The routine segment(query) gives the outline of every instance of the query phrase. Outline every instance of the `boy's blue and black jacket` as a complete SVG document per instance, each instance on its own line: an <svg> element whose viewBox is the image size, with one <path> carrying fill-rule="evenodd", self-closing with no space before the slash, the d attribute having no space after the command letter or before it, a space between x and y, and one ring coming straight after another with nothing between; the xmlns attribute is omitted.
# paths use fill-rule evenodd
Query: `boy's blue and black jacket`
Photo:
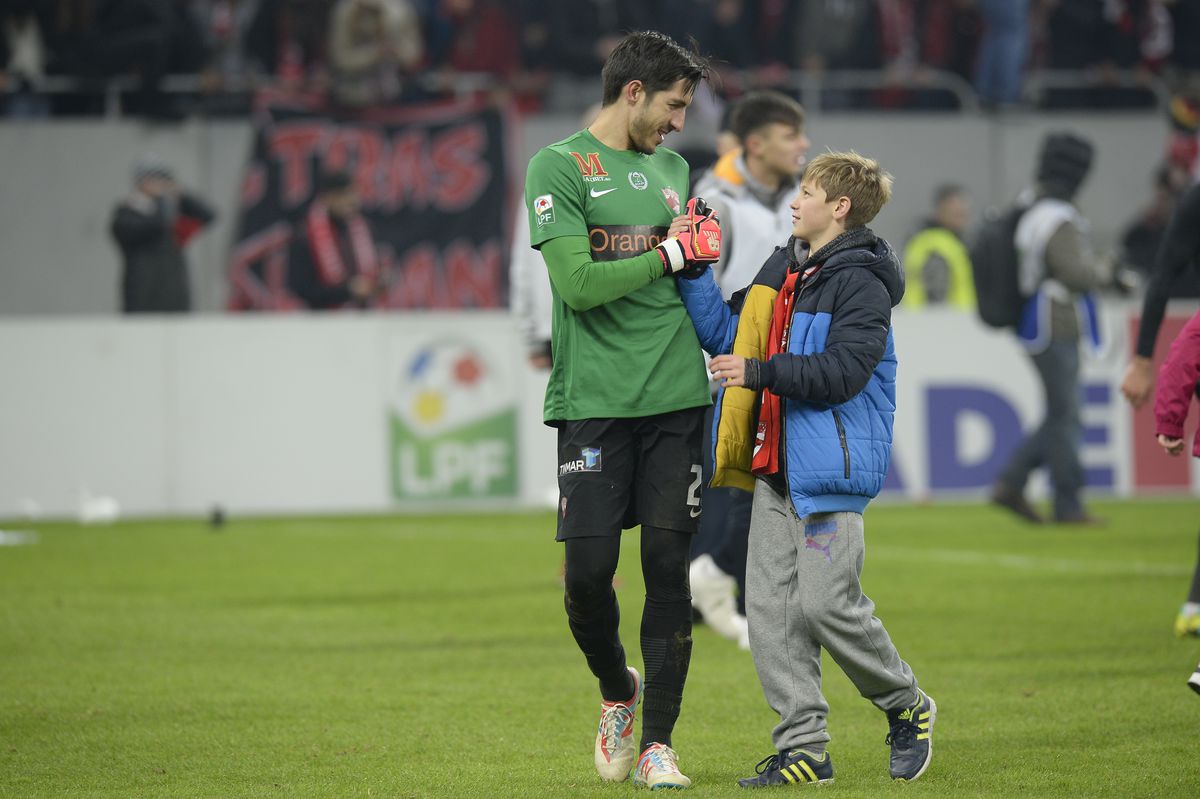
<svg viewBox="0 0 1200 799"><path fill-rule="evenodd" d="M890 462L897 363L890 321L892 308L900 302L904 291L903 270L888 243L865 228L846 232L800 264L795 240L776 250L765 263L752 284L725 303L709 269L695 279L679 279L679 289L702 345L710 354L732 353L765 361L772 313L788 271L824 264L809 280L799 284L793 307L787 353L776 354L761 369L763 385L782 399L782 468L796 513L802 518L816 512L861 511L881 489ZM715 471L711 485L753 490L752 462L760 392L738 386L719 391L713 427Z"/></svg>

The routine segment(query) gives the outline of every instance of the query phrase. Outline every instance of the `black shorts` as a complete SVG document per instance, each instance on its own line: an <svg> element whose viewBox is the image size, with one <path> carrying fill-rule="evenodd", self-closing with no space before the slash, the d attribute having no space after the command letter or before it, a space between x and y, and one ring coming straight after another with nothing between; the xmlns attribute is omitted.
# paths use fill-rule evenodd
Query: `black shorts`
<svg viewBox="0 0 1200 799"><path fill-rule="evenodd" d="M701 454L705 412L704 406L646 417L567 420L558 429L560 502L556 540L581 537L618 536L622 530L642 525L695 534L701 511Z"/></svg>

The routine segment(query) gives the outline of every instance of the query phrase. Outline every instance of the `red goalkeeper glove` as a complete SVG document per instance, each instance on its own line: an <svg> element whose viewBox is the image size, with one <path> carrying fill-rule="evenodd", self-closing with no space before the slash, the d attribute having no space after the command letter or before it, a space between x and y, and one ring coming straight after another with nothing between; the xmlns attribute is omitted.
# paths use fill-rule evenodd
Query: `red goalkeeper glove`
<svg viewBox="0 0 1200 799"><path fill-rule="evenodd" d="M703 268L719 260L721 252L721 232L717 215L701 198L692 198L686 206L690 220L688 229L679 235L665 239L656 246L664 267L664 275L670 275L692 267Z"/></svg>

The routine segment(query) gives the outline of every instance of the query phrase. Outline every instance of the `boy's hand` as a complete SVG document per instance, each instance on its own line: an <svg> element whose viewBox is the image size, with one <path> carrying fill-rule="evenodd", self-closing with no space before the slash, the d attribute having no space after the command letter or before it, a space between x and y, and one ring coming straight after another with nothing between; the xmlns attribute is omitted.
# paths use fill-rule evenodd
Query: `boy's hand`
<svg viewBox="0 0 1200 799"><path fill-rule="evenodd" d="M693 266L706 266L719 260L721 251L721 232L717 216L701 198L692 198L687 205L686 223L681 231L678 226L679 216L673 222L666 238L656 246L664 267L664 275L674 274Z"/></svg>
<svg viewBox="0 0 1200 799"><path fill-rule="evenodd" d="M1158 443L1162 446L1166 453L1172 456L1178 456L1182 454L1184 447L1184 443L1182 438L1174 438L1159 434L1157 438Z"/></svg>
<svg viewBox="0 0 1200 799"><path fill-rule="evenodd" d="M709 362L709 369L713 379L719 380L722 386L726 387L745 386L746 359L741 356L729 354L714 356Z"/></svg>

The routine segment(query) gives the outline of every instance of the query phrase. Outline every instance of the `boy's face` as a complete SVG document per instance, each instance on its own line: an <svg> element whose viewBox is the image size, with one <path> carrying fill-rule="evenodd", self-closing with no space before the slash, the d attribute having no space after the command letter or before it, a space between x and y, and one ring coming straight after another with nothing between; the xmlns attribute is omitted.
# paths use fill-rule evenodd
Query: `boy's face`
<svg viewBox="0 0 1200 799"><path fill-rule="evenodd" d="M805 156L811 144L809 139L801 128L783 123L769 123L747 137L747 147L757 156L764 167L781 179L793 180L801 174L806 160Z"/></svg>
<svg viewBox="0 0 1200 799"><path fill-rule="evenodd" d="M683 130L687 110L693 98L693 94L687 91L687 82L682 79L669 88L651 95L642 89L632 113L629 125L629 137L633 149L644 154L653 154L669 133Z"/></svg>
<svg viewBox="0 0 1200 799"><path fill-rule="evenodd" d="M834 212L838 204L837 198L831 201L827 199L825 190L805 178L801 183L798 194L791 204L793 223L793 236L808 242L824 241L835 223Z"/></svg>

